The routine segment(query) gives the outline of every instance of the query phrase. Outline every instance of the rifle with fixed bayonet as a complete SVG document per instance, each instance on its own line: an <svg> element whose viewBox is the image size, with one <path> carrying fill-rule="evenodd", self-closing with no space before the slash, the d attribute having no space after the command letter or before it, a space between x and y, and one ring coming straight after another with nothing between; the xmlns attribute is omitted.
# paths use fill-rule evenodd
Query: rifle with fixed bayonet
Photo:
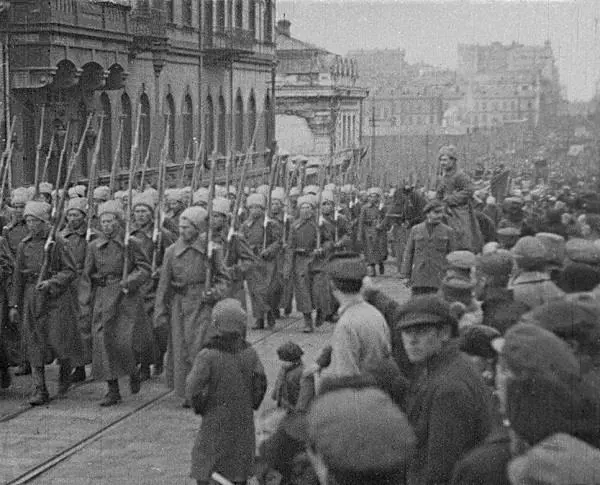
<svg viewBox="0 0 600 485"><path fill-rule="evenodd" d="M154 132L150 131L150 136L143 164L140 178L140 182L138 188L139 191L144 191L145 177L147 169L149 164L151 149L153 133Z"/></svg>
<svg viewBox="0 0 600 485"><path fill-rule="evenodd" d="M194 164L192 173L191 186L191 195L189 199L188 206L192 205L193 201L194 194L197 190L199 173L201 165L203 165L204 151L204 140L203 138L199 146L196 138L194 138Z"/></svg>
<svg viewBox="0 0 600 485"><path fill-rule="evenodd" d="M2 204L4 200L4 194L6 186L6 181L8 174L8 168L11 163L12 156L13 150L13 139L16 127L16 116L12 118L12 123L8 132L8 137L6 141L6 145L1 156L0 161L1 186L0 189L0 204Z"/></svg>
<svg viewBox="0 0 600 485"><path fill-rule="evenodd" d="M43 147L44 132L45 114L46 105L42 105L41 110L40 123L40 127L37 147L36 148L35 162L34 169L35 170L34 177L34 184L35 188L34 193L34 199L37 199L39 193L40 175L39 171L41 158L41 154Z"/></svg>
<svg viewBox="0 0 600 485"><path fill-rule="evenodd" d="M101 149L105 115L103 114L100 119L100 124L93 153L88 180L87 200L88 208L87 206L88 214L86 236L86 240L89 244L91 240L92 234L92 221L94 209L93 204L93 194L97 178L97 167Z"/></svg>
<svg viewBox="0 0 600 485"><path fill-rule="evenodd" d="M120 122L120 126L117 143L112 163L109 184L109 190L111 198L114 194L116 186L116 181L118 169L120 162L121 153L122 145L122 136L124 128L124 124L125 118L121 116Z"/></svg>
<svg viewBox="0 0 600 485"><path fill-rule="evenodd" d="M51 139L44 165L41 177L40 178L41 182L47 182L47 173L49 165L50 160L52 156L54 149L55 142L56 138L56 134L54 133Z"/></svg>
<svg viewBox="0 0 600 485"><path fill-rule="evenodd" d="M166 169L168 157L168 152L170 141L170 117L169 117L160 156L158 171L157 187L158 195L158 202L154 209L153 245L152 265L151 270L152 274L154 275L158 267L158 256L160 252L162 244L162 209L161 205L164 198L166 180Z"/></svg>
<svg viewBox="0 0 600 485"><path fill-rule="evenodd" d="M322 208L322 194L324 189L325 183L325 170L324 165L321 164L319 167L319 191L317 197L317 212L316 216L317 224L317 231L316 235L317 239L316 246L317 249L321 249L322 242L321 233L321 226L323 225Z"/></svg>
<svg viewBox="0 0 600 485"><path fill-rule="evenodd" d="M207 207L207 225L205 249L205 253L207 257L207 261L205 281L205 288L209 290L211 289L213 276L212 271L213 244L212 240L213 236L213 202L215 190L216 166L217 154L215 149L211 157L210 166L210 177L208 198Z"/></svg>
<svg viewBox="0 0 600 485"><path fill-rule="evenodd" d="M54 186L56 191L56 195L53 204L53 216L56 216L58 213L58 209L60 194L59 188L62 169L66 155L67 150L69 141L69 136L71 124L71 120L69 120L66 127L65 136L59 157L56 177Z"/></svg>
<svg viewBox="0 0 600 485"><path fill-rule="evenodd" d="M266 208L263 226L264 226L263 235L263 250L267 249L267 241L268 226L271 221L272 213L271 205L272 203L272 192L274 188L278 171L277 168L277 160L278 158L276 154L272 159L271 168L271 176L269 182L269 186L267 194Z"/></svg>

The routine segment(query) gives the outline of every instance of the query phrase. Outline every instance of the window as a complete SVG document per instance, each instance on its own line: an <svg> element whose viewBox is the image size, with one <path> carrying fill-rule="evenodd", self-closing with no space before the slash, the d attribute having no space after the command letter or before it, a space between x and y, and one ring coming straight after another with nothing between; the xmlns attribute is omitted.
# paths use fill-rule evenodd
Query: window
<svg viewBox="0 0 600 485"><path fill-rule="evenodd" d="M182 116L183 140L183 147L187 154L188 152L193 153L193 105L192 100L189 94L184 97Z"/></svg>
<svg viewBox="0 0 600 485"><path fill-rule="evenodd" d="M249 7L248 18L249 30L253 35L253 37L256 37L256 4L255 0L250 0Z"/></svg>
<svg viewBox="0 0 600 485"><path fill-rule="evenodd" d="M175 153L175 129L176 119L175 106L172 95L170 93L166 98L164 108L164 112L165 130L168 125L169 131L169 135L168 158L171 163L176 162ZM188 147L183 147L184 151L188 149ZM187 152L183 155L187 157Z"/></svg>
<svg viewBox="0 0 600 485"><path fill-rule="evenodd" d="M35 106L31 102L27 102L24 107L23 114L23 134L24 142L23 146L24 150L24 158L23 162L24 172L24 177L27 182L33 182L34 178L35 164L35 155L37 142L36 117L37 119Z"/></svg>
<svg viewBox="0 0 600 485"><path fill-rule="evenodd" d="M224 98L221 95L218 100L218 117L217 124L218 122L217 131L217 150L220 154L225 155L227 150L226 143L226 133L227 129L226 124L226 107Z"/></svg>
<svg viewBox="0 0 600 485"><path fill-rule="evenodd" d="M191 26L192 24L192 0L183 0L182 5L182 21L183 25L187 26Z"/></svg>
<svg viewBox="0 0 600 485"><path fill-rule="evenodd" d="M129 167L132 139L132 112L130 99L125 92L121 97L121 109L122 123L120 127L122 131L121 136L121 143L120 164L121 168L125 168Z"/></svg>
<svg viewBox="0 0 600 485"><path fill-rule="evenodd" d="M82 100L79 105L78 109L77 120L78 126L77 131L78 135L77 140L80 140L84 133L85 128L87 121L88 113L86 105ZM88 150L84 147L81 154L80 163L81 174L84 176L88 176ZM35 150L36 141L31 145L33 145Z"/></svg>
<svg viewBox="0 0 600 485"><path fill-rule="evenodd" d="M486 102L482 102L482 110L485 111L487 110L487 104Z"/></svg>
<svg viewBox="0 0 600 485"><path fill-rule="evenodd" d="M205 125L206 147L206 153L212 154L215 148L214 137L214 131L215 127L214 120L214 111L212 99L210 95L206 98L205 115L205 120L204 127Z"/></svg>
<svg viewBox="0 0 600 485"><path fill-rule="evenodd" d="M235 102L234 134L234 147L237 152L242 152L244 148L244 110L242 97L240 92L238 91Z"/></svg>
<svg viewBox="0 0 600 485"><path fill-rule="evenodd" d="M273 125L273 121L271 101L268 93L265 98L264 107L264 111L265 139L265 147L270 149L272 143L274 134Z"/></svg>
<svg viewBox="0 0 600 485"><path fill-rule="evenodd" d="M273 8L271 0L266 0L265 4L264 21L264 34L265 42L273 42Z"/></svg>
<svg viewBox="0 0 600 485"><path fill-rule="evenodd" d="M173 0L165 0L165 6L166 16L167 22L172 23L174 22L174 4Z"/></svg>
<svg viewBox="0 0 600 485"><path fill-rule="evenodd" d="M142 117L140 121L140 149L139 153L143 160L147 153L149 148L150 143L151 125L151 116L150 105L148 96L144 93L140 98L141 108L141 113ZM138 120L135 120L136 125Z"/></svg>
<svg viewBox="0 0 600 485"><path fill-rule="evenodd" d="M105 92L100 96L100 100L103 117L104 115L103 127L100 158L97 173L101 171L110 171L112 164L112 117L110 100L108 96Z"/></svg>
<svg viewBox="0 0 600 485"><path fill-rule="evenodd" d="M226 16L225 1L223 0L217 0L217 30L223 32L225 31Z"/></svg>
<svg viewBox="0 0 600 485"><path fill-rule="evenodd" d="M213 31L213 0L206 0L204 3L204 28L205 34L211 35Z"/></svg>
<svg viewBox="0 0 600 485"><path fill-rule="evenodd" d="M236 0L235 7L235 28L238 29L242 29L243 27L243 5L242 0Z"/></svg>

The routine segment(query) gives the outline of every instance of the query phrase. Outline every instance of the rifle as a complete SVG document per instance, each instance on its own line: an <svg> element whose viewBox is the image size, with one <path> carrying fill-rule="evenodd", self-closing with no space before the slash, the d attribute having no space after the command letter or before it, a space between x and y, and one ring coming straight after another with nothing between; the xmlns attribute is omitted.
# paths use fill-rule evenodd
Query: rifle
<svg viewBox="0 0 600 485"><path fill-rule="evenodd" d="M226 160L225 165L225 187L227 196L229 195L231 164L232 166L233 159L234 153L233 155L233 150L230 150L230 152L229 156Z"/></svg>
<svg viewBox="0 0 600 485"><path fill-rule="evenodd" d="M44 129L45 115L45 105L42 105L41 109L40 126L38 142L36 149L35 162L34 185L35 186L34 199L38 198L39 192L39 184L40 182L39 175L40 177L39 170L41 156L41 152L43 147Z"/></svg>
<svg viewBox="0 0 600 485"><path fill-rule="evenodd" d="M128 183L128 197L125 218L124 252L124 256L122 278L123 283L127 280L129 269L129 243L131 228L132 194L133 196L133 185L138 159L140 136L141 121L142 115L140 102L138 109L136 128L134 143L131 149L130 162L129 167L130 171ZM127 290L123 288L123 293L127 294Z"/></svg>
<svg viewBox="0 0 600 485"><path fill-rule="evenodd" d="M181 170L179 183L178 187L183 189L184 185L186 168L187 163L190 161L190 157L191 153L192 143L189 143L187 151L186 156L182 164L182 168Z"/></svg>
<svg viewBox="0 0 600 485"><path fill-rule="evenodd" d="M207 257L207 261L205 281L205 288L211 289L212 283L212 266L213 246L212 242L213 234L212 222L213 216L213 202L215 189L216 167L216 150L211 157L210 172L210 178L208 199L207 208L208 215L207 216L207 227L206 238L205 253Z"/></svg>
<svg viewBox="0 0 600 485"><path fill-rule="evenodd" d="M124 122L125 118L121 116L120 121L120 126L117 143L113 159L110 176L109 187L109 191L111 196L114 194L116 185L116 179L121 152L122 146L122 135L124 127Z"/></svg>
<svg viewBox="0 0 600 485"><path fill-rule="evenodd" d="M6 180L8 173L8 168L11 163L13 148L13 139L16 127L16 116L12 119L12 123L10 126L8 137L6 141L6 145L4 150L0 159L0 174L2 174L2 180L0 190L0 204L2 204L4 200L4 195L6 184Z"/></svg>
<svg viewBox="0 0 600 485"><path fill-rule="evenodd" d="M263 225L264 226L263 235L263 250L265 250L267 246L267 235L268 225L271 220L272 212L271 208L272 198L272 191L275 185L276 177L278 172L277 169L277 165L273 165L278 162L278 157L274 156L272 160L271 169L271 174L267 196L266 207L266 212Z"/></svg>
<svg viewBox="0 0 600 485"><path fill-rule="evenodd" d="M88 190L87 194L88 214L86 236L86 241L90 242L92 234L92 221L93 199L93 192L95 187L97 166L100 155L104 125L104 121L105 115L103 114L100 119L100 124L93 153L88 180Z"/></svg>
<svg viewBox="0 0 600 485"><path fill-rule="evenodd" d="M47 172L50 160L53 152L56 136L56 134L53 134L45 161L43 169L41 179L40 177L41 182L45 182L47 177Z"/></svg>
<svg viewBox="0 0 600 485"><path fill-rule="evenodd" d="M196 138L194 138L195 152L195 157L191 183L191 195L189 203L191 205L193 201L193 195L197 189L198 181L198 174L202 165L203 158L204 154L204 148L205 144L203 139L199 146Z"/></svg>
<svg viewBox="0 0 600 485"><path fill-rule="evenodd" d="M166 166L168 157L168 152L170 141L170 117L168 117L163 146L161 150L158 171L157 189L158 191L158 202L154 209L153 247L152 264L151 270L153 275L156 271L158 266L158 255L160 251L162 243L162 215L161 204L164 198Z"/></svg>
<svg viewBox="0 0 600 485"><path fill-rule="evenodd" d="M66 154L68 143L69 134L71 125L71 120L69 120L67 124L65 135L62 148L59 157L56 179L55 186L56 192L56 196L54 202L53 213L58 215L59 190L60 178L64 161Z"/></svg>
<svg viewBox="0 0 600 485"><path fill-rule="evenodd" d="M317 234L316 232L317 239L316 248L319 249L321 248L321 231L320 229L323 223L321 210L322 198L322 193L324 189L325 181L325 170L323 165L320 165L319 170L319 192L317 198Z"/></svg>
<svg viewBox="0 0 600 485"><path fill-rule="evenodd" d="M150 132L150 136L145 156L141 174L140 181L138 188L140 191L144 191L144 186L146 171L148 167L149 163L150 155L150 151L152 143L153 132L151 130Z"/></svg>
<svg viewBox="0 0 600 485"><path fill-rule="evenodd" d="M38 285L47 279L51 260L51 251L55 241L58 230L62 222L62 214L64 207L68 185L74 169L81 156L87 132L90 126L94 113L90 113L83 131L76 151L72 153L68 166L66 177L64 182L63 191L60 195L57 188L57 197L58 203L56 216L44 246L44 256L41 268L38 277L37 283Z"/></svg>

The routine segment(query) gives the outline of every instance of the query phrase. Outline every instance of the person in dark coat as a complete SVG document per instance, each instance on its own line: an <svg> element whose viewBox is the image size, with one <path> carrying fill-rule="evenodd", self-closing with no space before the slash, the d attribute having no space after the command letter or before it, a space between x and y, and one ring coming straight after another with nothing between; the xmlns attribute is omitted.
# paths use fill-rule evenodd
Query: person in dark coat
<svg viewBox="0 0 600 485"><path fill-rule="evenodd" d="M278 407L287 410L291 410L295 409L299 398L301 382L304 370L302 359L303 352L300 346L293 342L288 341L277 349L278 358L282 361L282 366L278 374L274 388L271 395L272 399L276 401Z"/></svg>
<svg viewBox="0 0 600 485"><path fill-rule="evenodd" d="M188 399L202 416L201 426L192 451L191 477L199 484L209 484L213 472L218 472L234 484L244 484L253 473L255 450L255 430L253 409L257 409L266 389L266 378L263 366L256 351L243 338L246 327L246 314L237 300L227 298L214 305L211 318L216 334L195 357L193 366L186 380L186 394Z"/></svg>
<svg viewBox="0 0 600 485"><path fill-rule="evenodd" d="M71 284L77 276L75 263L62 238L56 237L46 262L44 249L51 229L49 225L51 206L45 202L29 201L25 208L24 217L31 233L20 242L17 252L10 306L9 319L14 323L20 320L21 326L26 343L28 359L31 364L35 391L29 402L33 406L46 404L50 400L46 385L44 367L55 359L59 358L59 395L64 395L69 388L72 363L81 361L83 352L77 318L77 297L71 289ZM40 277L42 271L46 272Z"/></svg>
<svg viewBox="0 0 600 485"><path fill-rule="evenodd" d="M373 187L368 190L368 203L362 206L359 218L358 227L358 241L361 245L363 249L365 260L369 266L371 276L375 276L375 266L378 265L380 275L384 274L384 263L388 257L387 240L387 225L384 224L385 214L382 200L383 196L383 191L377 187Z"/></svg>
<svg viewBox="0 0 600 485"><path fill-rule="evenodd" d="M417 374L407 395L404 406L416 436L416 456L411 462L408 474L408 483L429 485L449 483L455 465L462 455L483 442L491 430L493 418L489 392L480 376L460 352L455 338L458 324L451 315L449 305L434 295L412 297L403 307L396 326L401 333L405 350L409 359L417 368Z"/></svg>
<svg viewBox="0 0 600 485"><path fill-rule="evenodd" d="M447 268L446 256L456 249L455 233L450 227L442 223L443 212L444 208L441 201L432 201L424 209L427 220L412 227L404 254L400 277L408 280L414 294L437 292Z"/></svg>

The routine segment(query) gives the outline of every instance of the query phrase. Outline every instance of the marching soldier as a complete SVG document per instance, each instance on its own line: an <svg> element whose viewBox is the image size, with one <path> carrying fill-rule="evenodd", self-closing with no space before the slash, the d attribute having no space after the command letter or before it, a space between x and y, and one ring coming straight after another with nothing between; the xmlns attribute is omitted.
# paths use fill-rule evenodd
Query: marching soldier
<svg viewBox="0 0 600 485"><path fill-rule="evenodd" d="M50 218L51 206L45 202L31 201L25 206L24 217L30 232L18 246L10 304L9 318L12 323L20 322L26 344L28 359L31 365L35 391L29 402L33 406L46 404L50 400L45 379L45 365L58 357L59 362L59 396L65 395L70 385L71 362L81 362L83 354L77 319L77 310L75 293L71 291L71 284L77 276L75 263L62 238L58 237L50 247L49 255L45 255L45 247L50 229Z"/></svg>
<svg viewBox="0 0 600 485"><path fill-rule="evenodd" d="M276 276L277 262L277 254L281 247L281 228L278 224L265 220L265 198L260 192L249 196L247 200L248 218L241 226L241 232L255 256L254 262L247 270L245 275L252 303L252 309L255 320L254 329L263 329L266 315L269 327L274 327L275 319L270 307L267 294L273 280Z"/></svg>
<svg viewBox="0 0 600 485"><path fill-rule="evenodd" d="M155 327L168 329L169 335L167 358L167 382L170 388L174 388L177 395L184 400L186 378L199 351L214 334L211 320L212 305L227 295L229 278L222 262L220 249L213 252L209 260L206 250L207 211L200 207L189 207L179 215L179 239L166 250L157 290L154 318ZM211 278L210 282L205 281L208 274ZM185 401L183 406L190 406Z"/></svg>
<svg viewBox="0 0 600 485"><path fill-rule="evenodd" d="M185 200L186 194L180 189L169 189L165 191L166 206L168 217L166 217L163 223L164 228L171 232L176 238L179 234L178 232L179 228L178 225L180 216L185 209Z"/></svg>
<svg viewBox="0 0 600 485"><path fill-rule="evenodd" d="M101 205L98 210L102 234L89 244L81 280L80 302L83 314L92 316L93 347L92 368L94 378L107 381L108 393L100 403L103 407L116 405L121 402L118 378L129 375L130 392L135 395L140 389L140 377L137 365L140 355L145 355L153 346L153 336L145 319L143 300L140 290L150 277L150 263L136 238L131 238L126 243L122 227L123 211L118 201L108 201Z"/></svg>
<svg viewBox="0 0 600 485"><path fill-rule="evenodd" d="M375 276L375 266L378 265L380 275L384 275L384 263L387 258L387 245L386 226L384 223L385 214L381 203L383 193L381 188L373 187L368 190L368 202L362 206L359 218L358 237L358 241L363 248L365 258L366 262L370 269L370 276Z"/></svg>
<svg viewBox="0 0 600 485"><path fill-rule="evenodd" d="M154 228L154 213L156 201L155 196L159 194L154 190L146 190L134 198L132 203L134 226L131 232L131 236L136 238L147 259L152 262L155 258L156 266L151 278L141 286L140 293L144 301L144 307L146 312L148 325L151 325L154 313L154 305L159 272L166 248L173 244L175 240L171 232L161 227L160 246L155 256L156 249L153 238ZM163 370L164 356L167 350L167 341L160 334L157 329L154 333L154 351L150 354L141 356L140 377L142 381L147 380L150 376L150 364L154 364L154 375L159 376Z"/></svg>
<svg viewBox="0 0 600 485"><path fill-rule="evenodd" d="M282 274L282 270L284 262L284 256L283 245L281 245L276 252L272 276L270 280L271 284L268 290L270 308L273 315L276 319L281 317L279 308L281 304L284 292L284 284ZM285 190L281 187L275 187L271 193L271 211L270 224L277 226L277 230L281 237L282 244L283 242L283 236L286 232L284 225L286 224L284 211L285 195Z"/></svg>
<svg viewBox="0 0 600 485"><path fill-rule="evenodd" d="M93 204L93 208L88 208L89 213L88 216L92 218L91 226L94 230L99 231L100 227L99 219L97 213L99 205L109 200L110 198L110 188L107 186L99 186L94 189L92 196Z"/></svg>
<svg viewBox="0 0 600 485"><path fill-rule="evenodd" d="M74 279L71 290L77 295L80 288L80 278L84 267L88 244L87 237L87 199L77 197L69 200L65 211L67 223L65 228L61 231L61 235L74 260L78 277ZM83 317L78 307L79 330L82 342L83 354L83 360L80 362L72 362L74 370L71 376L71 382L80 382L85 381L86 377L85 365L91 362L92 339L91 330L91 322L89 316ZM92 239L98 236L94 231L91 235Z"/></svg>
<svg viewBox="0 0 600 485"><path fill-rule="evenodd" d="M297 187L292 187L289 192L288 198L286 207L284 200L284 222L286 229L285 233L289 236L291 224L298 216L298 207L297 203L300 195L300 189ZM289 316L292 311L292 304L294 296L293 284L293 280L283 278L283 292L281 305L283 306L285 316ZM282 256L283 260L282 265L282 277L283 275L283 269L285 262L285 249Z"/></svg>

